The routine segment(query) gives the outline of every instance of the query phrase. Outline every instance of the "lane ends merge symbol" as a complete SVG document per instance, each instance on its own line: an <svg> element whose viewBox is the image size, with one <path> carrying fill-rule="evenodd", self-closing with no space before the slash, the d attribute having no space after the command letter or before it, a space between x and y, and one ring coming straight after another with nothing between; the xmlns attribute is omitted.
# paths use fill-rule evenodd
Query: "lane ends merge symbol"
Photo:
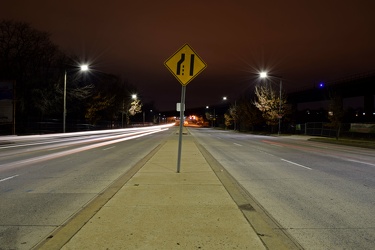
<svg viewBox="0 0 375 250"><path fill-rule="evenodd" d="M169 70L183 86L185 86L200 73L207 67L206 63L202 60L194 50L187 44L186 44L178 50L170 57L166 60L164 64Z"/></svg>

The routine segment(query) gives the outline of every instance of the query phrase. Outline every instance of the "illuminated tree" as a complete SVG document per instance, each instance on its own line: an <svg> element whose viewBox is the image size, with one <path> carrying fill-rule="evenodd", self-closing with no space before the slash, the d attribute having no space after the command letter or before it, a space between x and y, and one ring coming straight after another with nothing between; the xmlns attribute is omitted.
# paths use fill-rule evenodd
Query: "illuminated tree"
<svg viewBox="0 0 375 250"><path fill-rule="evenodd" d="M224 114L225 124L226 128L231 126L234 120L233 118L230 114L226 113Z"/></svg>
<svg viewBox="0 0 375 250"><path fill-rule="evenodd" d="M142 104L139 102L141 101L137 99L132 102L131 102L129 110L129 115L133 116L138 113L142 112Z"/></svg>
<svg viewBox="0 0 375 250"><path fill-rule="evenodd" d="M271 86L265 85L255 86L255 93L257 98L258 99L254 101L254 105L262 112L262 115L268 125L274 126L278 124L279 118L284 116L285 112L285 107L286 99L282 95L281 100L279 95Z"/></svg>
<svg viewBox="0 0 375 250"><path fill-rule="evenodd" d="M124 111L126 116L126 124L129 125L130 123L130 116L133 116L137 114L138 113L142 112L142 105L139 99L136 99L128 103L127 107Z"/></svg>

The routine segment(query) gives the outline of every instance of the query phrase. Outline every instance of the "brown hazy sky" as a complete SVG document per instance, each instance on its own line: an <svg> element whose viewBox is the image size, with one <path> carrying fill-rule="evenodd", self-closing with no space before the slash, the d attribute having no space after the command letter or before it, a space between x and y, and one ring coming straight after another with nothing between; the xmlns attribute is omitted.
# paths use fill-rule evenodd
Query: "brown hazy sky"
<svg viewBox="0 0 375 250"><path fill-rule="evenodd" d="M260 70L269 70L271 74L283 75L283 84L288 91L295 91L312 87L317 83L375 70L375 0L369 0L310 0L259 1L243 0L192 0L188 1L162 0L158 1L126 0L63 0L0 0L0 18L29 22L34 28L51 33L52 40L67 52L73 52L87 60L98 70L119 75L127 79L138 88L145 101L155 100L158 107L163 110L173 110L180 99L181 85L164 66L164 61L187 42L209 66L187 86L186 99L187 108L197 107L219 103L224 94L232 100L244 92L254 88L254 77L250 75Z"/></svg>

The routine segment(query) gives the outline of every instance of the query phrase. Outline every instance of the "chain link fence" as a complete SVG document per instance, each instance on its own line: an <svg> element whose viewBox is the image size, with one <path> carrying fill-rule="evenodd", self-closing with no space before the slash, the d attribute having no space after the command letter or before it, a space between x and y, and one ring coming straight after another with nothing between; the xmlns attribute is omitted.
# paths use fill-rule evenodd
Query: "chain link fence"
<svg viewBox="0 0 375 250"><path fill-rule="evenodd" d="M375 124L369 124L347 123L342 123L340 129L340 137L361 138L375 139ZM296 127L295 133L313 136L332 137L336 137L337 133L337 130L331 127L329 123L325 122L310 122L302 124L297 124Z"/></svg>

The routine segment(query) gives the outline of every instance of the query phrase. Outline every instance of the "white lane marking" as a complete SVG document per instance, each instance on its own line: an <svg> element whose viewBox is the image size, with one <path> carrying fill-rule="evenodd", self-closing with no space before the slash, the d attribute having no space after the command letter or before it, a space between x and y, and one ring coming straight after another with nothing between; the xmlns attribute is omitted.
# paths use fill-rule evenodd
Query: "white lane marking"
<svg viewBox="0 0 375 250"><path fill-rule="evenodd" d="M13 175L15 176L11 176L3 179L0 179L0 182L2 182L16 177L20 175Z"/></svg>
<svg viewBox="0 0 375 250"><path fill-rule="evenodd" d="M111 147L103 149L103 151L111 149L116 147L114 146Z"/></svg>
<svg viewBox="0 0 375 250"><path fill-rule="evenodd" d="M243 145L236 143L232 143L237 146L241 146Z"/></svg>
<svg viewBox="0 0 375 250"><path fill-rule="evenodd" d="M289 163L303 168L310 170L313 170L311 168L301 165L297 163L293 162L283 159L281 159L281 160Z"/></svg>
<svg viewBox="0 0 375 250"><path fill-rule="evenodd" d="M370 163L356 160L349 159L345 159L348 161L362 164L373 166L375 166L375 164Z"/></svg>
<svg viewBox="0 0 375 250"><path fill-rule="evenodd" d="M375 164L374 164L367 162L354 160L348 159L345 160L349 161L359 163L367 165L374 166L375 168Z"/></svg>

